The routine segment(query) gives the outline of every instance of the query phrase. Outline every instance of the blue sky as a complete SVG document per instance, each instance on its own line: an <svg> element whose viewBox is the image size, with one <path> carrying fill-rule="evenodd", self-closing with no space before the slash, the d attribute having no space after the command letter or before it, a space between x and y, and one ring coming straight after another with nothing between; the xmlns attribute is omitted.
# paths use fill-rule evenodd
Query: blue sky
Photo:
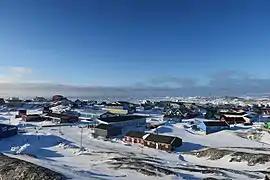
<svg viewBox="0 0 270 180"><path fill-rule="evenodd" d="M30 79L37 82L50 82L62 84L98 86L118 86L151 85L166 79L174 78L172 81L181 83L196 79L196 83L205 84L218 72L234 72L250 74L256 78L270 78L269 70L270 64L270 20L270 1L228 0L214 1L206 0L202 1L182 0L161 1L157 0L77 0L48 0L44 1L28 0L21 1L9 0L1 0L0 5L0 68L0 79L9 81L16 80L26 81ZM16 67L21 69L18 74L18 69L15 70L17 74L14 78L13 72Z"/></svg>

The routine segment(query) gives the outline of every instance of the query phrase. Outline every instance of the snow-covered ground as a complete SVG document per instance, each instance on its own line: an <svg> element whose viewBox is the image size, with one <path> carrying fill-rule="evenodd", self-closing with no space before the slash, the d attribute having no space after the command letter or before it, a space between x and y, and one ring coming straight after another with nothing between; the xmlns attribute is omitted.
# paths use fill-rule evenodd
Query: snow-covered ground
<svg viewBox="0 0 270 180"><path fill-rule="evenodd" d="M245 132L250 131L251 127L235 127L231 130L224 131L208 135L204 135L194 132L189 128L187 122L181 123L167 123L156 130L149 130L152 132L157 132L161 134L179 136L183 141L183 145L176 152L170 153L133 144L128 144L121 141L121 139L114 139L110 141L106 141L102 139L96 139L91 136L92 130L85 128L83 131L82 141L83 151L80 150L81 138L81 133L80 129L77 125L60 127L41 127L43 123L28 123L19 126L23 127L27 127L27 133L22 134L9 138L0 140L0 150L8 155L41 165L62 173L71 178L76 179L129 179L127 180L138 179L144 180L153 179L184 179L189 180L210 177L222 178L225 175L234 179L257 179L264 175L253 171L266 171L270 164L268 163L251 167L244 162L229 162L229 157L225 157L218 160L210 160L206 158L201 158L185 153L193 150L197 150L206 147L234 149L240 152L248 151L250 153L262 152L264 148L270 148L270 133L263 133L260 138L252 140L239 136L236 132ZM20 119L14 119L14 112L0 112L0 122L5 123L20 124ZM150 115L147 120L149 122L162 122L162 117L159 113L149 112L139 112L139 114ZM159 176L153 176L147 175L147 169L151 169L151 171L157 171L160 167L165 173L159 172ZM220 173L209 172L201 166L225 168L218 171ZM37 110L31 110L30 113L41 113ZM252 150L252 148L263 148L258 150ZM244 173L250 174L255 176L248 176ZM238 173L243 171L243 175Z"/></svg>

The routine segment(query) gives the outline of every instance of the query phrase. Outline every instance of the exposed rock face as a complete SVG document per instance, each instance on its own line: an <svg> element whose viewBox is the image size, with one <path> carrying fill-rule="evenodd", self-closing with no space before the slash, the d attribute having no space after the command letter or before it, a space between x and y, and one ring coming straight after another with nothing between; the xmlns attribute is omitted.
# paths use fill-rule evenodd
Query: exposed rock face
<svg viewBox="0 0 270 180"><path fill-rule="evenodd" d="M2 154L0 154L0 179L7 180L64 180L67 178L66 177L59 173L55 172L51 170L31 163L21 160L14 158L12 158Z"/></svg>
<svg viewBox="0 0 270 180"><path fill-rule="evenodd" d="M232 158L228 161L231 162L247 162L249 166L253 166L257 164L265 164L266 162L270 162L270 155L266 154L256 153L238 152L233 150L229 150L210 148L206 148L198 151L189 152L194 155L195 155L200 158L202 157L206 157L210 159L211 160L217 160L222 158L225 156L230 155L231 157Z"/></svg>

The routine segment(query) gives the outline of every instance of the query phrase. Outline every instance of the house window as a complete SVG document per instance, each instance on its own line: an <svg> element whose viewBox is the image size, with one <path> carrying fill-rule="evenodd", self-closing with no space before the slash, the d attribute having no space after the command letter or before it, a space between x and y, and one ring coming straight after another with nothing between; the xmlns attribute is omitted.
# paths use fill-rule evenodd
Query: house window
<svg viewBox="0 0 270 180"><path fill-rule="evenodd" d="M151 145L151 143L149 142L146 143L149 145Z"/></svg>

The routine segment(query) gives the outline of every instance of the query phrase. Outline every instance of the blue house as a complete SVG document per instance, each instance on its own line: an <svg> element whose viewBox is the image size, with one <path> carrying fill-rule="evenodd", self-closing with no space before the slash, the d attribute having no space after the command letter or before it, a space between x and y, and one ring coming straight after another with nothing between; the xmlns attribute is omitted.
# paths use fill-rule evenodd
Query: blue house
<svg viewBox="0 0 270 180"><path fill-rule="evenodd" d="M204 131L206 133L204 134L209 134L217 132L224 130L230 129L230 125L225 122L219 121L202 121L199 125L200 130Z"/></svg>

